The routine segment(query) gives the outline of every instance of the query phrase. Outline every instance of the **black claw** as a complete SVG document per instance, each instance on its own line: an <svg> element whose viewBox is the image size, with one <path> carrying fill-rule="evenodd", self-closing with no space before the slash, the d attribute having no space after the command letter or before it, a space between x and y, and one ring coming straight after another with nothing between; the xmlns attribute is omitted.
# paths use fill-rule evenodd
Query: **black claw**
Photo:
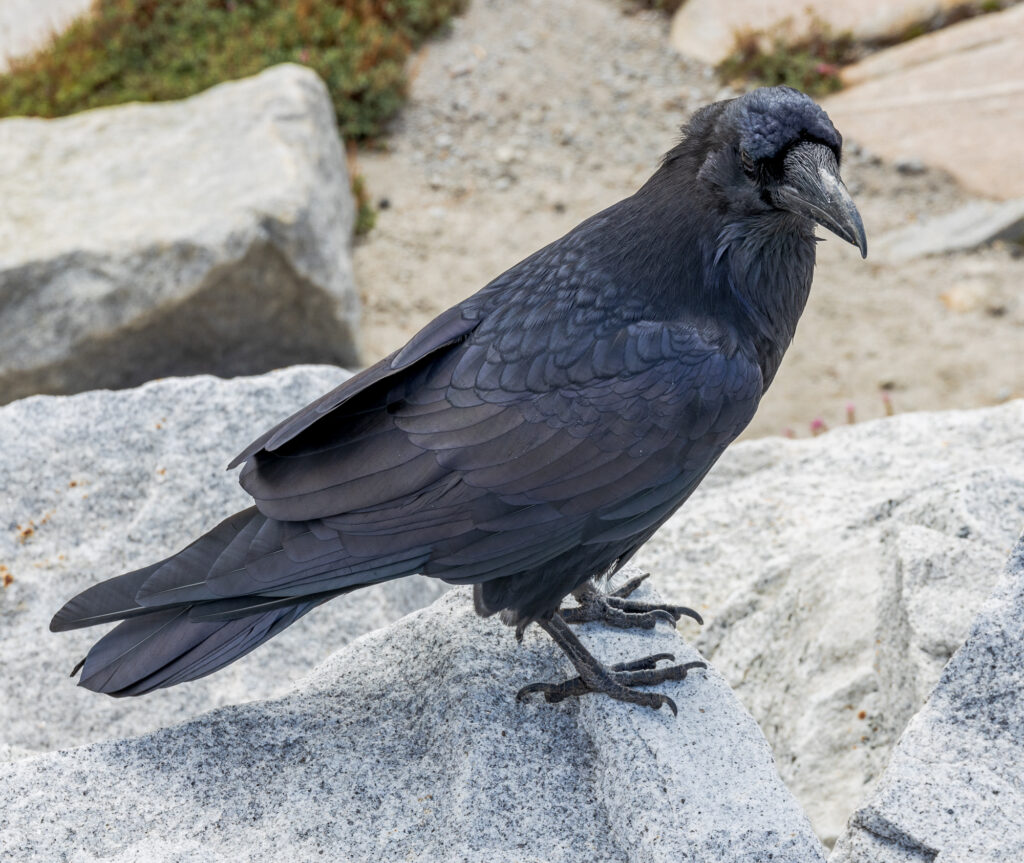
<svg viewBox="0 0 1024 863"><path fill-rule="evenodd" d="M684 616L690 617L700 624L704 624L700 614L689 607L652 603L625 599L609 594L605 599L606 603L611 607L624 612L638 615L655 611L662 611L671 616L674 623Z"/></svg>
<svg viewBox="0 0 1024 863"><path fill-rule="evenodd" d="M671 710L674 717L678 717L678 712L677 707L674 701L671 697L662 695L662 699L663 699L662 703L668 706ZM659 710L661 705L659 705Z"/></svg>
<svg viewBox="0 0 1024 863"><path fill-rule="evenodd" d="M696 610L685 607L678 607L681 616L685 615L693 619L700 625L704 624L703 618Z"/></svg>
<svg viewBox="0 0 1024 863"><path fill-rule="evenodd" d="M674 629L678 618L668 611L664 609L653 609L650 613L656 617L671 624Z"/></svg>
<svg viewBox="0 0 1024 863"><path fill-rule="evenodd" d="M617 628L632 628L653 629L659 620L675 625L684 615L703 625L702 616L693 609L683 606L629 599L630 595L649 577L649 573L645 573L630 580L615 591L603 595L590 583L584 584L572 593L579 605L560 611L565 623L576 624L598 621Z"/></svg>
<svg viewBox="0 0 1024 863"><path fill-rule="evenodd" d="M673 661L675 658L674 654L668 653L661 653L652 655L628 662L618 663L611 667L613 671L628 671L652 669L656 668L657 662L662 660Z"/></svg>
<svg viewBox="0 0 1024 863"><path fill-rule="evenodd" d="M549 703L558 703L569 697L579 697L589 691L581 678L577 677L561 683L555 683L535 682L521 688L516 695L516 702L522 702L527 695L537 692L543 693L545 700Z"/></svg>
<svg viewBox="0 0 1024 863"><path fill-rule="evenodd" d="M535 692L544 692L545 690L550 684L536 682L524 686L517 691L515 698L516 702L522 702L529 695Z"/></svg>

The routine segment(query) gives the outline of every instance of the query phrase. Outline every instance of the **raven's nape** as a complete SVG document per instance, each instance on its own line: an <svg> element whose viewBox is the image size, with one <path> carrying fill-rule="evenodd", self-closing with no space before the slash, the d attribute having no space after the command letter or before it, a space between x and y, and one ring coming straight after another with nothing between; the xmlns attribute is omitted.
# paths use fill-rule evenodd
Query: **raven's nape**
<svg viewBox="0 0 1024 863"><path fill-rule="evenodd" d="M141 695L148 692L205 676L237 660L277 634L326 599L319 599L230 620L190 621L188 607L169 608L124 620L94 645L83 662L79 686L116 697Z"/></svg>

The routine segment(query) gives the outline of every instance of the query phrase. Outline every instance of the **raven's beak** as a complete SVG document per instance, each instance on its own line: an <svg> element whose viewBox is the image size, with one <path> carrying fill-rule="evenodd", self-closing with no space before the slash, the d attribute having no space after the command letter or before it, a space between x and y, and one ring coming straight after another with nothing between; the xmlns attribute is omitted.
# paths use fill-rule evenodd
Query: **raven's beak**
<svg viewBox="0 0 1024 863"><path fill-rule="evenodd" d="M793 147L785 157L783 177L772 196L777 206L811 219L860 249L863 259L867 253L867 241L861 217L840 176L835 154L828 146L811 142L804 142Z"/></svg>

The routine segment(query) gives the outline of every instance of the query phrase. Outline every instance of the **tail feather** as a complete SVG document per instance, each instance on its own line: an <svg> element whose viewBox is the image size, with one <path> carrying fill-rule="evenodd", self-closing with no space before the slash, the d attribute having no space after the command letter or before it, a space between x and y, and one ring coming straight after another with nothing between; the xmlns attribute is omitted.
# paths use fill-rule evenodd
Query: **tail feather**
<svg viewBox="0 0 1024 863"><path fill-rule="evenodd" d="M137 598L140 604L151 607L162 607L172 604L187 602L199 602L213 598L208 582L209 575L231 548L236 548L239 537L250 537L260 525L268 520L253 506L229 517L177 554L163 561L139 591ZM238 552L231 557L237 560Z"/></svg>
<svg viewBox="0 0 1024 863"><path fill-rule="evenodd" d="M298 601L295 596L277 597L247 596L245 597L235 597L198 604L189 608L189 619L193 621L225 621L262 613L272 610L296 605ZM302 596L302 601L316 601L321 602L352 591L363 585L356 587L348 587L324 591L319 593L309 593Z"/></svg>
<svg viewBox="0 0 1024 863"><path fill-rule="evenodd" d="M152 610L138 603L137 595L142 586L166 561L161 561L143 568L121 575L95 585L72 598L52 618L49 627L52 632L63 632L146 614Z"/></svg>
<svg viewBox="0 0 1024 863"><path fill-rule="evenodd" d="M242 657L324 601L320 600L299 603L258 614L226 621L196 622L189 619L187 607L158 610L145 616L123 621L94 645L85 659L79 684L88 689L117 697L141 695L157 689L205 676Z"/></svg>
<svg viewBox="0 0 1024 863"><path fill-rule="evenodd" d="M415 572L425 558L424 550L402 551L379 559L354 557L345 549L341 532L315 523L278 523L251 507L230 517L174 556L93 586L69 601L51 620L51 631L63 631L109 622L121 622L94 645L72 675L81 670L80 686L115 696L137 695L204 676L240 658L328 599L368 584Z"/></svg>

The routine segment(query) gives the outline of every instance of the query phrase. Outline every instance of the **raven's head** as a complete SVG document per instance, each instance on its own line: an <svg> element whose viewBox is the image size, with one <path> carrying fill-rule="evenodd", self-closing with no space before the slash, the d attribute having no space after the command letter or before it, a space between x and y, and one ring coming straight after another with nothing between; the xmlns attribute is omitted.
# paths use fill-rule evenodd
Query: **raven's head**
<svg viewBox="0 0 1024 863"><path fill-rule="evenodd" d="M857 247L866 257L867 245L862 220L839 174L842 139L824 111L806 95L790 87L761 88L724 103L717 103L695 115L687 130L687 138L701 143L698 179L713 185L727 209L746 216L776 213L794 214L825 227Z"/></svg>

